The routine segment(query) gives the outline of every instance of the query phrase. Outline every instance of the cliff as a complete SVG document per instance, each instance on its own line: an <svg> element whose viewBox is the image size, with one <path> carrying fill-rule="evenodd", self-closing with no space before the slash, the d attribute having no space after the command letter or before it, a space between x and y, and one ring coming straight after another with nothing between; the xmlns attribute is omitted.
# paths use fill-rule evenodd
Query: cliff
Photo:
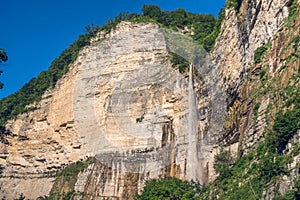
<svg viewBox="0 0 300 200"><path fill-rule="evenodd" d="M234 164L228 162L228 174L220 174L219 178L210 186L210 191L215 194L206 196L201 198L225 198L234 199L247 196L247 199L264 199L289 198L299 198L299 153L299 61L299 1L242 1L238 9L231 8L227 10L222 32L217 41L213 54L224 78L224 82L229 95L227 116L224 126L225 130L220 136L219 145L230 152L232 156L236 158ZM227 184L223 184L222 180L226 180Z"/></svg>
<svg viewBox="0 0 300 200"><path fill-rule="evenodd" d="M276 122L280 112L297 109L297 98L299 86L299 16L298 1L280 0L241 1L237 7L227 7L219 36L211 53L203 52L198 46L181 36L169 32L152 23L143 23L121 22L116 28L108 32L99 32L79 54L76 60L69 67L69 71L59 80L54 88L44 93L41 101L27 106L33 110L21 115L5 124L10 133L1 144L0 163L3 167L0 179L0 197L9 199L16 198L22 193L29 199L35 199L40 196L49 195L56 200L66 195L81 199L100 199L106 197L114 199L130 199L143 188L146 180L163 176L172 176L186 180L198 180L203 186L208 185L208 192L203 194L203 198L219 198L228 195L218 182L223 175L215 172L214 164L215 157L224 149L229 151L236 162L229 165L233 177L225 177L230 181L234 176L233 185L225 185L233 190L246 187L243 182L256 179L255 173L245 177L237 173L240 160L254 154L259 158L248 162L249 167L264 160L260 156L265 157L271 153L256 149L265 141L273 141L276 148L282 145L275 140L269 139L269 133ZM289 158L284 164L289 174L279 173L274 175L276 182L268 180L266 185L247 186L250 191L259 191L261 199L272 199L277 193L282 194L295 188L295 181L299 175L299 128L297 133L286 139L284 147L272 160L280 159L279 154ZM197 60L192 52L210 59L198 61L194 74L182 74L172 67L170 51L178 54L190 62ZM252 171L241 164L246 171ZM259 54L259 49L263 49L263 53Z"/></svg>
<svg viewBox="0 0 300 200"><path fill-rule="evenodd" d="M4 169L1 179L2 197L12 198L22 193L28 198L35 198L48 194L52 187L52 193L59 195L74 190L95 198L99 198L107 196L124 199L130 199L143 187L145 180L163 175L174 176L184 179L190 179L192 173L194 178L200 179L206 182L204 175L200 174L204 170L192 172L189 155L190 149L188 130L188 79L177 71L173 69L164 34L156 24L138 24L127 22L121 22L116 29L105 35L100 34L93 39L93 43L82 50L66 75L59 81L54 89L45 93L42 100L35 105L35 110L19 116L5 127L13 133L6 138L10 145L5 145L1 161ZM53 186L56 174L67 165L78 160L84 161L89 156L97 159L80 173L70 188ZM194 158L193 163L196 169L203 168ZM199 140L200 132L196 131L193 136ZM195 80L194 85L196 91L201 89ZM199 104L194 107L204 107L204 103ZM33 186L37 189L29 190ZM53 191L56 187L59 191Z"/></svg>
<svg viewBox="0 0 300 200"><path fill-rule="evenodd" d="M215 48L212 54L217 65L223 75L225 86L230 96L228 104L227 122L232 123L229 126L225 121L225 128L227 128L222 137L221 140L229 145L239 143L239 151L248 151L251 146L255 146L252 140L258 141L269 124L272 119L267 120L265 115L267 107L276 104L277 110L273 110L273 115L278 111L281 106L284 106L281 100L268 96L268 92L285 86L293 79L292 74L296 73L299 61L297 56L293 57L293 53L298 51L298 42L297 35L299 31L297 24L299 23L298 14L299 10L295 12L292 17L288 17L291 7L292 1L254 1L252 2L242 1L238 11L233 8L226 9L226 17L223 24L222 32L218 38ZM255 60L255 55L262 46L267 52L261 54L262 60ZM260 104L257 109L259 115L253 112L255 102ZM294 85L292 90L297 91L298 85ZM283 68L288 67L287 72L279 68ZM297 7L298 3L294 0L294 6ZM290 49L293 44L295 49ZM240 115L237 121L236 115ZM293 58L292 62L288 59Z"/></svg>

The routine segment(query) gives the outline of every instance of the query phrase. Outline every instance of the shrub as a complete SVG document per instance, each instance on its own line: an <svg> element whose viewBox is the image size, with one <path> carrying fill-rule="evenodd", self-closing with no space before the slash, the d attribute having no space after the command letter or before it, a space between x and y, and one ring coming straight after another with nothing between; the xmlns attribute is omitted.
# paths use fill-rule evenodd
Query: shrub
<svg viewBox="0 0 300 200"><path fill-rule="evenodd" d="M138 200L168 199L176 200L183 199L195 199L195 198L200 191L200 186L198 183L194 182L190 182L184 181L176 178L170 177L165 178L153 179L152 179L146 182L146 184L143 189L141 195L137 195L135 199Z"/></svg>
<svg viewBox="0 0 300 200"><path fill-rule="evenodd" d="M260 102L257 102L254 106L253 110L255 118L256 117L258 116L258 110L261 104Z"/></svg>
<svg viewBox="0 0 300 200"><path fill-rule="evenodd" d="M237 11L239 11L240 8L242 3L242 0L227 0L226 5L227 8L233 8Z"/></svg>
<svg viewBox="0 0 300 200"><path fill-rule="evenodd" d="M231 176L232 174L230 168L230 164L231 166L234 162L234 160L231 155L230 151L221 149L221 151L219 154L215 155L214 160L215 158L214 164L213 166L216 172L219 173L219 178L221 179L225 179Z"/></svg>
<svg viewBox="0 0 300 200"><path fill-rule="evenodd" d="M266 79L264 78L266 74L267 73L265 69L264 69L260 71L260 80L263 81Z"/></svg>
<svg viewBox="0 0 300 200"><path fill-rule="evenodd" d="M27 83L17 92L5 98L0 101L0 125L5 125L6 121L15 117L19 114L29 111L25 106L39 101L40 101L42 96L47 89L54 87L56 83L64 74L68 72L70 64L75 61L79 52L84 46L89 45L89 42L91 35L87 34L83 34L85 35L80 35L78 39L65 50L61 54L59 57L54 60L47 71L42 71L37 77L32 79Z"/></svg>
<svg viewBox="0 0 300 200"><path fill-rule="evenodd" d="M256 64L261 62L265 53L266 52L268 48L265 46L260 46L262 47L258 47L255 52L254 55L254 60Z"/></svg>
<svg viewBox="0 0 300 200"><path fill-rule="evenodd" d="M283 151L288 143L288 142L297 132L300 128L300 109L296 109L289 110L284 113L282 112L277 113L274 124L273 129L275 133L275 142L278 152L279 153L283 153Z"/></svg>
<svg viewBox="0 0 300 200"><path fill-rule="evenodd" d="M180 56L174 53L170 52L171 61L172 65L173 68L178 69L179 69L179 72L183 74L183 72L184 74L189 66L189 62L187 60Z"/></svg>

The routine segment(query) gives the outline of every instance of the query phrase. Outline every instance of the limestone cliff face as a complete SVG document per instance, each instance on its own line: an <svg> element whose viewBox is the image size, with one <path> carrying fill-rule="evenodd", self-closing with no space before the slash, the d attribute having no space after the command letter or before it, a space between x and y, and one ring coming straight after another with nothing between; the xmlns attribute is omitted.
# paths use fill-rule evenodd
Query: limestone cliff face
<svg viewBox="0 0 300 200"><path fill-rule="evenodd" d="M243 82L246 70L252 66L254 62L254 51L259 47L267 43L271 39L273 38L283 21L288 15L288 9L291 3L291 0L252 0L254 1L243 0L238 11L233 8L226 9L226 15L222 25L222 30L215 45L212 55L221 72L223 75L226 87L229 93L233 96L237 93L240 87Z"/></svg>
<svg viewBox="0 0 300 200"><path fill-rule="evenodd" d="M199 161L194 160L193 164L195 172L191 172L188 155L189 147L188 126L188 79L172 68L164 36L156 24L137 24L122 22L117 28L108 34L99 36L93 40L93 44L84 49L72 65L69 72L59 81L54 89L45 93L41 102L34 105L37 109L26 114L21 115L7 124L7 129L11 130L13 134L8 137L9 145L4 145L1 160L4 170L0 180L2 197L13 198L22 193L28 198L35 198L48 194L52 187L54 179L53 175L70 163L90 157L95 157L96 161L79 174L74 190L78 192L83 192L94 199L107 196L124 199L130 199L143 187L145 180L163 175L174 176L184 179L190 179L190 173L196 174L194 178L201 179L205 184L206 176L200 168L204 168ZM198 124L197 133L193 136L194 142L198 141L205 126L199 124L205 123L205 117ZM31 190L23 185L34 185L37 190ZM200 90L199 84L195 81L195 92ZM195 107L203 107L204 101Z"/></svg>
<svg viewBox="0 0 300 200"><path fill-rule="evenodd" d="M54 178L54 174L68 164L84 158L86 156L82 141L74 128L74 123L72 109L74 78L77 68L75 64L72 69L57 85L55 89L45 93L41 102L31 106L36 107L36 110L19 116L14 120L7 123L7 127L13 134L7 137L9 144L1 144L2 153L1 156L1 163L4 167L4 171L1 177L1 196L10 199L17 198L22 192L28 198L34 199L49 193L53 184Z"/></svg>
<svg viewBox="0 0 300 200"><path fill-rule="evenodd" d="M9 199L15 198L23 192L28 199L49 194L52 189L61 194L73 190L86 194L86 198L99 199L103 197L111 197L117 199L129 199L142 188L147 179L166 175L188 180L192 174L203 184L214 180L216 175L213 169L214 156L222 144L238 157L250 151L263 136L264 128L269 126L276 110L269 107L278 100L272 93L256 98L248 98L256 95L256 86L267 87L260 80L250 81L248 76L259 76L261 70L268 66L267 75L275 78L292 50L279 57L292 41L283 39L284 35L299 35L299 28L291 31L281 29L283 21L288 15L290 0L261 0L259 1L243 1L238 12L232 8L227 9L221 32L212 53L213 61L221 77L229 97L227 103L229 120L225 123L223 132L209 132L211 106L206 84L196 79L193 86L198 102L195 109L199 119L196 121L197 129L191 141L188 134L188 118L189 114L188 103L188 79L171 67L168 50L164 36L157 25L123 22L114 30L108 33L101 32L92 40L92 44L82 50L66 75L59 81L54 89L45 93L41 102L31 105L35 110L19 116L8 123L7 127L12 133L7 139L9 143L1 145L0 163L4 168L0 181L0 196ZM95 157L95 161L91 163L77 175L72 187L60 187L64 183L55 181L55 175L69 164L89 157ZM254 53L257 48L271 41L271 49L262 64L254 64ZM299 64L299 60L281 73L284 83L288 84L290 78ZM299 157L294 157L291 166L295 175L295 163L299 162ZM291 187L286 180L281 186L283 191ZM299 142L299 136L295 136L289 145ZM253 110L257 101L261 102L257 109L255 114ZM265 191L266 199L272 191ZM195 152L200 155L189 155L189 152ZM290 181L292 177L284 177ZM265 114L269 109L271 114Z"/></svg>
<svg viewBox="0 0 300 200"><path fill-rule="evenodd" d="M293 91L291 94L299 90L299 68L300 64L299 53L299 35L300 31L299 26L300 21L299 14L291 20L286 21L291 1L243 1L237 17L236 11L232 9L227 10L222 32L214 49L216 62L220 63L219 67L228 66L220 70L224 75L224 79L228 92L232 97L229 99L227 119L224 125L225 130L220 139L220 144L231 150L238 158L252 151L260 141L264 141L267 133L272 129L277 112L282 109L286 110L289 109L286 103L287 88ZM284 154L292 154L291 159L287 167L289 171L289 175L282 175L276 182L276 184L270 184L268 188L263 192L263 199L273 199L276 192L283 194L294 188L294 182L299 176L299 172L297 166L299 162L299 155L292 153L299 143L299 137L300 131L289 140ZM256 49L264 44L267 50L260 63L254 63L254 53ZM294 98L292 94L287 98ZM225 42L225 46L219 42ZM230 38L228 41L224 38Z"/></svg>
<svg viewBox="0 0 300 200"><path fill-rule="evenodd" d="M262 134L268 125L264 117L259 117L257 121L252 121L253 125L248 125L254 116L241 117L241 120L233 121L237 118L231 117L237 115L238 109L242 107L241 102L247 104L245 100L249 98L250 93L243 93L245 88L248 90L256 90L257 85L247 85L248 74L255 65L254 60L254 54L257 48L271 41L276 41L277 36L284 24L284 21L289 14L289 9L291 5L291 1L287 0L266 0L250 1L246 0L242 2L238 9L228 7L225 11L225 18L222 24L221 31L216 41L216 43L211 53L213 63L215 64L222 79L222 83L227 95L227 108L226 121L224 125L224 130L213 135L207 135L209 141L213 136L217 141L212 146L207 145L212 153L206 155L209 172L209 181L213 181L216 177L213 167L214 156L219 150L222 145L228 148L235 157L239 157L242 151L246 150L246 145L252 144L254 136L256 141L262 138ZM268 64L271 68L278 65L278 49L277 54L273 53L269 59ZM255 106L250 107L245 105L243 112L246 113ZM261 103L265 106L270 102L266 99ZM281 49L284 44L279 44ZM261 134L256 135L257 131ZM243 99L240 95L244 95ZM280 33L283 35L286 33Z"/></svg>
<svg viewBox="0 0 300 200"><path fill-rule="evenodd" d="M239 94L242 92L242 88L247 87L244 85L250 70L255 66L254 59L254 53L257 48L267 44L267 43L276 39L281 27L283 27L283 23L289 13L289 9L291 5L291 1L287 0L275 0L269 1L262 0L258 1L242 1L239 10L232 8L226 9L226 14L222 26L221 32L216 42L212 55L214 62L218 67L220 73L223 78L225 88L228 94L228 106L229 110L228 115L238 107L241 101ZM233 145L233 151L237 152L239 136L231 133L238 132L231 127L232 129L226 131L225 135L228 143ZM269 62L273 59L272 63L266 63L272 68L276 65L276 70L279 62L277 57L278 55L273 54ZM246 127L248 122L245 118L241 123ZM224 140L221 134L219 140ZM244 128L239 132L245 132ZM263 127L261 132L263 132Z"/></svg>

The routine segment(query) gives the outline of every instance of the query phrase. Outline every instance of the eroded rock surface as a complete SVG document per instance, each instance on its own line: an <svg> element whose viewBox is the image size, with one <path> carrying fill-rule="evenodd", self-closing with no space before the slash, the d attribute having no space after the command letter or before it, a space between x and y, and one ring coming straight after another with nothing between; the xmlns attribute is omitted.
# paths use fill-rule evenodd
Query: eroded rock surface
<svg viewBox="0 0 300 200"><path fill-rule="evenodd" d="M156 24L133 24L123 21L105 40L100 42L94 41L93 45L86 47L71 66L70 70L58 83L54 90L48 92L43 96L43 100L35 105L37 109L27 114L20 115L16 120L10 122L6 127L12 131L13 135L7 138L10 144L3 147L6 153L1 162L5 168L3 174L3 181L11 176L23 179L32 178L28 181L34 185L34 177L44 181L47 186L41 186L39 194L23 189L11 191L5 187L1 187L3 195L10 193L17 196L23 192L27 198L34 198L48 194L52 179L44 176L52 176L70 163L90 157L95 157L97 161L80 174L74 189L95 197L108 196L129 199L142 188L146 179L153 178L163 175L174 176L184 179L189 179L190 167L188 156L189 147L188 126L188 79L170 66L169 55L164 36ZM202 111L202 121L196 122L197 131L193 137L193 143L199 141L207 123L205 119L206 112ZM206 183L207 173L202 174L202 163L197 161L192 166L197 171L194 178ZM195 89L198 93L197 98L201 97L200 84L195 80ZM199 101L196 109L207 106L205 101ZM19 182L15 187L20 189L23 182ZM95 181L91 183L90 177L94 177ZM134 181L127 178L134 176Z"/></svg>

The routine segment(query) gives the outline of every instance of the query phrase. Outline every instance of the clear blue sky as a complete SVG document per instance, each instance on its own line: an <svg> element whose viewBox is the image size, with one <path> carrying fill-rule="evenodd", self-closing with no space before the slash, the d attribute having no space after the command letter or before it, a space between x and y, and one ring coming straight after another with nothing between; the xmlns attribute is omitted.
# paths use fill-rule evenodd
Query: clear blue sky
<svg viewBox="0 0 300 200"><path fill-rule="evenodd" d="M0 48L4 48L8 54L9 60L5 64L0 66L5 72L0 76L0 80L4 83L4 89L0 90L0 99L18 90L32 78L37 76L42 70L46 70L53 60L81 34L85 32L85 26L92 24L103 25L106 19L115 17L118 13L128 11L130 12L141 13L141 9L144 4L154 4L159 6L164 10L173 10L179 8L183 8L189 12L214 14L217 17L219 10L225 5L225 0L214 0L210 1L204 0L7 0L1 2L0 15L1 22L0 39Z"/></svg>

